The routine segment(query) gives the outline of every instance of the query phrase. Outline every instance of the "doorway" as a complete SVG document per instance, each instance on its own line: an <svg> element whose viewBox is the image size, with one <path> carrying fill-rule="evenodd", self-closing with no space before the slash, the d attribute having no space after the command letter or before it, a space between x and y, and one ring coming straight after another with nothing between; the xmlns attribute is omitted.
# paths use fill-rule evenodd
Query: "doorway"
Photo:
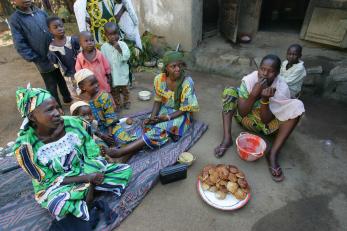
<svg viewBox="0 0 347 231"><path fill-rule="evenodd" d="M309 0L262 0L261 14L259 24L259 30L267 31L271 31L292 32L299 33L303 22L305 17L306 10L309 4Z"/></svg>
<svg viewBox="0 0 347 231"><path fill-rule="evenodd" d="M215 0L203 0L203 39L209 37L211 37L218 34L219 11L219 1Z"/></svg>

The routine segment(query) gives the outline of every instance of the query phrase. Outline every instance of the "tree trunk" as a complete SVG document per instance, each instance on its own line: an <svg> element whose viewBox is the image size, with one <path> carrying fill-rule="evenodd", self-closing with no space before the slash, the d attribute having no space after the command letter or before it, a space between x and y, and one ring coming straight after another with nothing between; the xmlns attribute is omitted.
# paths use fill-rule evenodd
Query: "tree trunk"
<svg viewBox="0 0 347 231"><path fill-rule="evenodd" d="M64 0L65 4L66 5L68 10L70 13L70 14L74 14L73 6L74 2L73 0Z"/></svg>
<svg viewBox="0 0 347 231"><path fill-rule="evenodd" d="M14 10L11 4L8 0L1 0L0 3L1 7L0 12L0 14L5 15L11 15Z"/></svg>

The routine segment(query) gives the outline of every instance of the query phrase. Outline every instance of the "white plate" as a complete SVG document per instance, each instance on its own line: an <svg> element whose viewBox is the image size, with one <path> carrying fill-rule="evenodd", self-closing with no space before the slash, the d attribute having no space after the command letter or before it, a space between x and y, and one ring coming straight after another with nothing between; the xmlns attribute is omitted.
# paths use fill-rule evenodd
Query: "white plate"
<svg viewBox="0 0 347 231"><path fill-rule="evenodd" d="M127 129L131 127L133 125L130 125L126 124L126 120L129 118L122 118L119 120L119 124L125 129Z"/></svg>
<svg viewBox="0 0 347 231"><path fill-rule="evenodd" d="M214 192L211 192L207 190L202 189L200 180L198 179L197 185L197 189L201 197L206 203L215 208L222 210L227 210L229 211L238 209L246 205L251 197L250 193L248 193L246 198L243 200L238 200L231 194L229 192L224 200L217 199Z"/></svg>

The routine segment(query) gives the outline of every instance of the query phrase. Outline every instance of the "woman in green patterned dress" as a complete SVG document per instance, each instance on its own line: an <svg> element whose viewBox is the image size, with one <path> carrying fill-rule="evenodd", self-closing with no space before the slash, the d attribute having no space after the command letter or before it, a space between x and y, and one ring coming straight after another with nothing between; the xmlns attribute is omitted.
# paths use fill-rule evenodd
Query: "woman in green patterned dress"
<svg viewBox="0 0 347 231"><path fill-rule="evenodd" d="M258 70L244 77L239 88L231 87L225 89L222 96L223 100L223 110L222 114L223 122L223 140L214 150L216 158L222 157L226 151L232 144L231 130L232 118L234 116L237 122L241 123L243 127L250 131L261 133L265 135L276 134L274 141L267 156L270 172L274 181L282 181L284 178L281 167L278 163L278 155L281 148L298 123L300 117L305 111L303 103L299 100L295 99L291 99L288 86L285 82L279 75L281 65L281 61L276 55L267 55L262 60Z"/></svg>
<svg viewBox="0 0 347 231"><path fill-rule="evenodd" d="M106 162L104 158L100 156L100 150L86 130L85 123L76 117L60 116L58 105L54 98L45 90L37 88L21 88L16 91L17 102L17 106L23 118L25 118L14 148L16 157L19 164L28 175L31 176L36 200L42 207L47 209L58 220L71 214L80 219L88 221L89 217L88 205L92 202L94 190L106 191L114 193L118 198L122 194L132 174L131 166L124 164L110 164Z"/></svg>
<svg viewBox="0 0 347 231"><path fill-rule="evenodd" d="M125 155L132 154L146 145L152 149L163 145L171 139L175 141L179 140L190 127L192 120L193 112L197 112L199 109L197 98L195 94L194 83L191 77L185 75L184 72L185 63L183 61L183 54L175 51L169 51L163 56L164 72L155 77L154 82L155 97L152 112L149 118L144 121L144 127L142 137L126 146L119 149L110 149L106 151L109 156L113 158L120 157Z"/></svg>

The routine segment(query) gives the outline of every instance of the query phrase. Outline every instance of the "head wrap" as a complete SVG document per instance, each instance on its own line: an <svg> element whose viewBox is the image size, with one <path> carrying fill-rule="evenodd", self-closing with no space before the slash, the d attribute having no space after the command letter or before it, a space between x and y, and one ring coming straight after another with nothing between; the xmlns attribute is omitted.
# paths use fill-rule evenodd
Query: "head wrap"
<svg viewBox="0 0 347 231"><path fill-rule="evenodd" d="M163 72L167 71L166 70L167 65L168 65L173 62L181 61L184 62L184 57L183 53L176 51L168 51L164 54L163 59L163 64L164 64L163 68ZM177 82L176 88L174 92L175 108L177 110L179 109L181 101L180 103L180 101L182 90L182 85L185 78L184 77L184 72L185 71L181 70L181 75Z"/></svg>
<svg viewBox="0 0 347 231"><path fill-rule="evenodd" d="M89 104L83 101L78 101L74 103L70 106L70 112L72 116L74 112L74 111L78 109L79 107L84 106L88 106L89 108Z"/></svg>
<svg viewBox="0 0 347 231"><path fill-rule="evenodd" d="M180 61L184 62L184 57L183 53L176 51L166 51L164 55L162 60L164 65L163 67L163 71L165 71L167 65L173 62Z"/></svg>
<svg viewBox="0 0 347 231"><path fill-rule="evenodd" d="M16 99L17 107L20 113L23 118L26 117L47 99L51 98L52 96L48 91L40 88L31 88L30 85L26 88L24 88L20 87L16 92Z"/></svg>
<svg viewBox="0 0 347 231"><path fill-rule="evenodd" d="M77 85L85 79L89 77L90 76L94 75L94 74L91 70L87 69L83 69L79 70L79 71L75 73L74 78L75 76L76 83Z"/></svg>

